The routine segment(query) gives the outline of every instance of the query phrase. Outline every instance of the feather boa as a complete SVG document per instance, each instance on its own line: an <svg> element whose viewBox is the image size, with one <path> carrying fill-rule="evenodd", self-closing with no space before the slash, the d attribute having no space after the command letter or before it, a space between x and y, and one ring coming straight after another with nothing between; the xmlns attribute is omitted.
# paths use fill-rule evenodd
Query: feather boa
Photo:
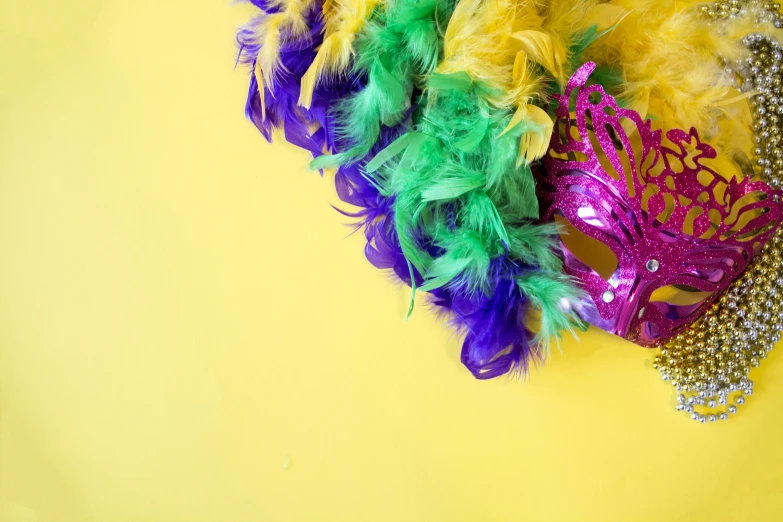
<svg viewBox="0 0 783 522"><path fill-rule="evenodd" d="M323 41L313 62L301 80L301 90L299 100L299 104L306 108L311 107L313 91L324 75L331 77L347 72L354 52L353 47L354 40L364 27L365 21L379 4L379 0L336 0L325 12L327 18L324 37Z"/></svg>
<svg viewBox="0 0 783 522"><path fill-rule="evenodd" d="M377 141L383 128L395 126L409 115L422 76L432 72L437 62L440 49L438 27L445 24L451 12L450 0L399 0L390 3L371 20L367 23L365 31L356 41L357 58L354 68L355 73L365 76L367 80L363 88L351 96L339 101L335 108L335 112L345 147L329 158L321 158L313 163L314 168L333 167L354 162L367 156Z"/></svg>
<svg viewBox="0 0 783 522"><path fill-rule="evenodd" d="M533 223L539 216L530 162L545 152L552 129L552 120L545 111L530 102L542 96L546 81L562 81L567 63L566 41L561 35L548 32L534 1L521 0L460 0L445 32L443 60L428 79L421 109L414 115L415 129L398 139L366 166L384 192L394 196L395 225L404 256L423 279L422 291L444 290L448 297L435 300L453 311L466 334L462 360L477 377L488 377L526 367L529 360L540 360L548 354L550 339L557 339L561 330L572 330L577 319L571 313L581 294L563 274L555 248L556 227ZM535 337L526 326L525 317L534 309L540 313L540 326ZM567 34L569 40L576 37L570 31L585 31L575 24ZM505 326L514 324L513 336Z"/></svg>
<svg viewBox="0 0 783 522"><path fill-rule="evenodd" d="M477 378L491 378L510 372L522 372L547 356L550 340L578 325L579 292L561 272L555 244L557 227L537 223L538 211L530 164L546 152L553 126L546 100L581 63L590 60L599 64L594 76L611 92L643 115L654 115L656 126L702 128L728 156L737 144L748 151L751 121L747 103L715 58L738 59L748 55L740 37L757 31L780 39L780 31L771 26L751 26L752 11L721 26L722 36L699 14L697 1L659 2L652 0L458 0L388 0L250 0L265 12L239 31L240 59L252 67L246 114L269 141L273 130L282 127L288 141L313 153L313 168L336 168L335 185L339 198L358 209L342 213L355 219L367 238L365 255L375 267L392 270L406 284L432 294L432 300L464 335L462 361ZM540 317L536 335L528 324L535 313Z"/></svg>
<svg viewBox="0 0 783 522"><path fill-rule="evenodd" d="M247 118L254 123L265 138L271 142L274 130L283 127L286 140L315 154L323 150L318 138L314 138L310 129L312 118L306 112L298 110L296 103L299 91L299 79L312 62L315 55L315 47L320 43L320 35L323 24L316 5L309 9L296 24L297 31L280 32L274 44L274 59L269 52L263 51L269 43L269 33L270 19L285 11L279 3L252 0L253 4L264 12L239 29L236 38L239 49L238 61L250 66L252 71L245 111ZM275 71L275 74L268 74L263 71Z"/></svg>

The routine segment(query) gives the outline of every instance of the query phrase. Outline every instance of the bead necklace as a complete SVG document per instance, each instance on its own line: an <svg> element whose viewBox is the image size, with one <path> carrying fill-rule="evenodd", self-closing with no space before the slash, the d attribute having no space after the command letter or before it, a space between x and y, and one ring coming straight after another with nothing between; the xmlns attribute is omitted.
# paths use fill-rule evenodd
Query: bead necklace
<svg viewBox="0 0 783 522"><path fill-rule="evenodd" d="M655 357L653 365L660 373L663 380L671 383L678 391L676 408L700 423L729 419L753 392L753 382L749 377L750 368L759 366L780 339L783 326L783 227L768 241L747 270L718 301L713 304L699 321L667 343ZM783 81L780 74L783 51L779 44L759 35L752 35L743 42L752 51L752 57L743 62L728 65L727 72L737 74L739 88L745 92L759 92L751 100L755 125L755 155L759 177L774 187L780 187L783 180ZM737 0L723 0L701 7L702 13L716 21L743 14L751 4L761 8L757 23L770 21L777 27L783 27L783 15L777 2L741 2Z"/></svg>

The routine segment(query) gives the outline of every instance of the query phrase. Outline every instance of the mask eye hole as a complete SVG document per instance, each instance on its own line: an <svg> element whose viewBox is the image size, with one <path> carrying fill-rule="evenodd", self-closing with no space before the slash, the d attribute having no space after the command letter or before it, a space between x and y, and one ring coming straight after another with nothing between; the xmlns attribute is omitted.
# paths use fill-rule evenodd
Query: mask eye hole
<svg viewBox="0 0 783 522"><path fill-rule="evenodd" d="M668 285L657 288L651 295L650 302L656 302L667 303L676 306L684 306L688 307L701 303L714 294L714 292L702 291L696 288L686 285Z"/></svg>
<svg viewBox="0 0 783 522"><path fill-rule="evenodd" d="M617 257L607 245L595 239L588 236L576 228L568 219L556 213L555 221L561 228L560 238L566 250L584 266L571 268L581 268L586 271L591 269L608 282L617 269L618 265Z"/></svg>
<svg viewBox="0 0 783 522"><path fill-rule="evenodd" d="M686 285L666 285L655 290L651 295L649 305L655 307L663 317L675 321L687 318L698 312L704 305L705 301L709 299L715 292L702 291L696 288ZM656 339L652 332L643 330L648 339Z"/></svg>

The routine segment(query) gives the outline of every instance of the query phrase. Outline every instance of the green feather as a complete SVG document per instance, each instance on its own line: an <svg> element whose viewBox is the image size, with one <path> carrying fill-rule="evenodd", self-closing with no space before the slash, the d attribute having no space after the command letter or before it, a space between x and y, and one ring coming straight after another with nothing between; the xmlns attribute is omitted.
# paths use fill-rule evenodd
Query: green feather
<svg viewBox="0 0 783 522"><path fill-rule="evenodd" d="M558 228L552 224L540 224L533 174L529 164L517 165L520 140L526 132L541 132L539 127L523 121L504 132L513 118L513 110L497 108L490 102L500 94L465 71L448 74L433 73L442 50L442 30L454 5L445 0L401 0L376 11L355 42L356 72L368 78L363 89L343 100L337 109L339 131L351 146L343 153L314 160L315 167L336 166L366 156L378 140L382 126L395 125L413 113L410 129L367 162L363 174L386 196L393 197L394 226L412 278L412 290L408 316L413 310L416 291L449 288L472 294L492 294L495 281L489 271L500 264L541 315L541 326L536 338L546 349L549 338L580 325L566 305L581 296L571 280L561 272L562 264L556 253ZM601 35L594 26L578 36L570 52L577 60L586 47ZM536 266L538 270L525 270L523 276L511 275L519 265ZM417 287L414 275L420 274L424 282ZM410 110L414 98L416 111Z"/></svg>
<svg viewBox="0 0 783 522"><path fill-rule="evenodd" d="M330 160L320 159L311 165L316 166L338 166L367 155L378 140L382 126L394 126L403 120L409 112L414 92L421 89L422 78L434 70L442 47L439 27L445 26L453 8L453 0L401 0L387 3L384 8L377 9L354 43L356 59L353 70L359 76L366 75L367 79L363 89L339 102L336 109L339 131L350 143L349 149ZM371 165L376 169L379 163Z"/></svg>
<svg viewBox="0 0 783 522"><path fill-rule="evenodd" d="M446 74L434 74L430 76L428 83L428 88L435 90L452 90L464 93L469 92L473 86L473 80L468 73L461 71L456 73Z"/></svg>
<svg viewBox="0 0 783 522"><path fill-rule="evenodd" d="M465 177L443 178L434 182L425 188L421 193L422 201L426 202L430 201L454 199L462 195L478 188L484 185L484 177L481 173L477 173L477 176L473 178Z"/></svg>
<svg viewBox="0 0 783 522"><path fill-rule="evenodd" d="M371 161L366 164L365 168L365 172L372 173L376 171L388 161L399 154L406 149L411 141L417 133L412 132L408 132L399 137L374 157Z"/></svg>
<svg viewBox="0 0 783 522"><path fill-rule="evenodd" d="M540 325L534 341L539 344L548 352L551 338L559 344L562 331L567 331L576 337L574 327L581 322L563 311L582 298L581 292L575 290L574 283L571 278L560 272L532 271L517 279L517 284L520 289L529 299L532 305L541 312Z"/></svg>

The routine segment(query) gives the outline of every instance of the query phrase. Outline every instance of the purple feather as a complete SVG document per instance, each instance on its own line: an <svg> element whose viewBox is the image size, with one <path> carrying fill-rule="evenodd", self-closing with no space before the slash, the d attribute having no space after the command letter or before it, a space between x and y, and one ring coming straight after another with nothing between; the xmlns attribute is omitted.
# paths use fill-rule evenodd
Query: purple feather
<svg viewBox="0 0 783 522"><path fill-rule="evenodd" d="M310 127L314 121L312 115L298 105L300 78L307 70L316 55L316 49L322 41L323 22L320 15L320 5L315 5L306 15L310 29L308 33L298 38L292 38L284 33L281 38L282 42L280 53L280 71L271 88L264 86L264 101L262 105L256 77L252 73L245 110L246 117L257 127L267 141L272 142L272 130L283 127L286 140L315 154L321 153L324 141L322 135L315 136ZM260 48L258 31L265 14L255 18L237 31L236 39L239 49L237 61L249 65L252 72ZM259 6L264 3L253 1L254 5ZM277 7L267 11L272 13Z"/></svg>
<svg viewBox="0 0 783 522"><path fill-rule="evenodd" d="M316 87L310 110L298 106L300 79L312 62L322 39L322 24L319 5L308 15L311 29L308 35L293 41L285 40L280 52L281 72L271 90L265 87L264 106L266 117L262 118L262 106L255 75L251 74L245 113L267 140L271 142L273 130L282 127L287 141L312 153L314 157L330 152L342 152L349 148L349 143L340 138L333 111L338 101L362 88L366 78L354 75L323 82ZM531 267L512 265L502 258L493 261L493 295L471 295L461 286L433 290L433 302L445 311L451 311L451 322L465 335L461 358L463 363L478 379L488 379L516 370L526 371L529 361L538 362L541 356L529 343L533 335L524 327L522 319L528 303L514 283L515 277ZM394 223L394 198L383 195L363 172L363 167L375 154L411 128L412 108L405 119L393 127L382 127L378 142L368 156L361 161L340 167L335 175L335 187L340 200L359 209L354 212L337 210L356 220L355 227L362 230L366 239L365 256L376 268L391 270L399 280L411 286L411 275L409 266L402 252ZM260 21L260 17L253 20L237 32L237 42L240 48L238 61L253 67L260 48L255 33ZM278 7L261 0L250 0L253 5L269 13L277 11ZM422 277L413 270L418 286L422 283Z"/></svg>
<svg viewBox="0 0 783 522"><path fill-rule="evenodd" d="M472 296L464 290L446 290L434 293L434 303L452 311L451 321L465 336L462 348L461 361L477 379L489 379L511 372L526 373L530 362L537 363L542 361L541 354L529 343L534 336L524 325L524 318L528 305L527 299L520 291L515 282L517 276L527 270L537 269L531 266L524 268L512 264L502 258L496 258L492 263L490 280L494 290L490 296L480 293Z"/></svg>

